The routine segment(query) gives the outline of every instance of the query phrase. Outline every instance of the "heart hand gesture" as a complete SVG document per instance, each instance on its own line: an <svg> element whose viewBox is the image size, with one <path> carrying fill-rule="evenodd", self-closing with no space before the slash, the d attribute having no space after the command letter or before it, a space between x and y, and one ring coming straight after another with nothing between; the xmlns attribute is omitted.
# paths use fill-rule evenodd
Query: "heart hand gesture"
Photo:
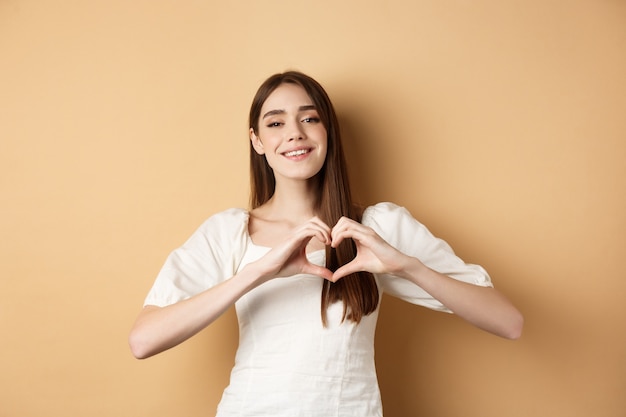
<svg viewBox="0 0 626 417"><path fill-rule="evenodd" d="M326 224L317 217L313 218L301 225L285 240L280 244L271 249L267 254L254 263L263 270L261 274L266 280L281 277L287 277L299 274L310 274L319 276L328 279L332 279L332 272L324 267L310 263L306 256L306 248L311 239L315 238L326 245L331 245L330 229Z"/></svg>

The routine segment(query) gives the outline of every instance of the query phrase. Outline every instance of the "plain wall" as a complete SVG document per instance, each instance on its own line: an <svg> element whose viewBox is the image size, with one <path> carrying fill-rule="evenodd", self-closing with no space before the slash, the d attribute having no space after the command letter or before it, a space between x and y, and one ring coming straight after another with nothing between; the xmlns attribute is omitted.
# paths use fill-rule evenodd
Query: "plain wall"
<svg viewBox="0 0 626 417"><path fill-rule="evenodd" d="M131 1L107 0L46 2L2 0L0 8L0 417L64 416L211 416L226 384L238 338L233 310L187 343L146 361L133 360L127 345L127 334L165 257L213 213L232 206L247 207L248 188L247 110L256 88L270 73L297 68L319 79L333 99L343 124L351 174L358 199L365 204L389 200L405 206L437 235L447 240L466 261L485 265L495 283L526 315L526 328L520 341L510 342L477 330L453 315L432 312L385 297L376 338L377 363L386 416L471 417L622 417L626 409L626 279L623 263L626 252L626 3L617 0L493 1L392 0L388 1Z"/></svg>

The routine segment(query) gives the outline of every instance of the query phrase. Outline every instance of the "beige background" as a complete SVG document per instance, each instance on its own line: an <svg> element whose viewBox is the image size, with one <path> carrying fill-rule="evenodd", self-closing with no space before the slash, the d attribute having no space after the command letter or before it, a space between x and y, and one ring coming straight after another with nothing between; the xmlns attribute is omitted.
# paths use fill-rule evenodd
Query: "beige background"
<svg viewBox="0 0 626 417"><path fill-rule="evenodd" d="M127 333L162 262L209 214L233 206L246 206L248 191L246 116L254 90L271 73L292 68L310 73L327 87L342 119L355 188L362 203L390 200L407 207L436 234L448 240L465 260L485 265L499 288L521 308L527 318L524 336L517 342L505 341L475 329L453 316L436 313L385 298L377 336L377 362L387 417L425 416L430 417L622 417L626 409L626 282L623 264L626 240L626 3L618 0L442 1L436 0L346 1L50 1L0 0L0 417L60 416L211 416L226 383L237 341L234 312L185 344L147 361L134 361L127 346Z"/></svg>

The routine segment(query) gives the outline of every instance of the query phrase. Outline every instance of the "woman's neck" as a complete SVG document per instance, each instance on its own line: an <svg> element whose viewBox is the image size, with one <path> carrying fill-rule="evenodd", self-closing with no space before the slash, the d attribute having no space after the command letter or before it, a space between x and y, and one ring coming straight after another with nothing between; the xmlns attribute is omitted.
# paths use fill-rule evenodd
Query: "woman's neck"
<svg viewBox="0 0 626 417"><path fill-rule="evenodd" d="M298 224L307 220L316 215L316 197L309 184L304 184L300 182L290 182L286 183L277 183L274 194L267 203L262 206L265 216L270 217L277 220L281 219Z"/></svg>
<svg viewBox="0 0 626 417"><path fill-rule="evenodd" d="M252 210L248 225L248 230L251 240L257 245L268 247L274 247L288 237L295 229L309 220L317 214L315 208L315 193L307 186L294 186L291 182L289 187L283 185L276 187L274 194L266 203ZM324 248L324 244L316 239L312 239L307 246L307 252L317 251Z"/></svg>

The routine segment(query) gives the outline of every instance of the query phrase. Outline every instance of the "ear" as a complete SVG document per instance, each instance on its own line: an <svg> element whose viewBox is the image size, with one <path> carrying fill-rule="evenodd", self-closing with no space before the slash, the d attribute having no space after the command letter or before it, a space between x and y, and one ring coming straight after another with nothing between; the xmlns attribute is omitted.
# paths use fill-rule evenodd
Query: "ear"
<svg viewBox="0 0 626 417"><path fill-rule="evenodd" d="M249 134L252 146L259 155L263 155L265 153L263 144L259 137L256 135L253 128L250 128Z"/></svg>

